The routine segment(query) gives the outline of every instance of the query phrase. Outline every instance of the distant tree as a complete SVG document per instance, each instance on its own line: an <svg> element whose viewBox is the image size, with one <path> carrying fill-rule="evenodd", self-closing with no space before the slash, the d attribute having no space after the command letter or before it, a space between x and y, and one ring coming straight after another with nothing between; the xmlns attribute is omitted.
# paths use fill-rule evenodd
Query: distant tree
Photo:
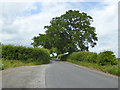
<svg viewBox="0 0 120 90"><path fill-rule="evenodd" d="M56 53L58 54L62 54L67 52L70 53L78 51L87 51L89 50L89 46L94 47L96 45L96 41L98 41L98 39L95 32L95 28L91 26L91 22L93 22L93 18L85 13L84 12L80 13L79 11L74 10L69 10L64 14L59 17L56 17L51 20L49 26L44 26L44 29L46 29L46 34L39 34L39 36L38 37L34 37L33 40L34 41L32 45L37 46L41 45L42 46L49 49L56 48Z"/></svg>

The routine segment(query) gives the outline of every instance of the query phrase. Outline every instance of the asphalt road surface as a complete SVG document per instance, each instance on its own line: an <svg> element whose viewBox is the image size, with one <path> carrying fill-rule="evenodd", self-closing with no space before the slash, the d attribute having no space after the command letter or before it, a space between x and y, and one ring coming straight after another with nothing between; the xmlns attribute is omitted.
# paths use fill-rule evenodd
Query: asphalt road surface
<svg viewBox="0 0 120 90"><path fill-rule="evenodd" d="M105 73L98 72L84 68L76 65L65 62L56 61L52 61L52 62L48 67L46 70L46 78L45 80L47 89L48 88L118 88L118 78L108 75L104 74Z"/></svg>
<svg viewBox="0 0 120 90"><path fill-rule="evenodd" d="M109 75L99 72L95 71L82 67L76 65L61 61L52 61L50 64L46 65L30 66L26 66L14 68L10 68L10 69L3 70L2 75L2 87L5 88L118 88L118 78L113 76Z"/></svg>
<svg viewBox="0 0 120 90"><path fill-rule="evenodd" d="M13 68L10 68L2 71L2 88L45 88L45 70L47 66L48 65L39 65L35 66L25 66Z"/></svg>

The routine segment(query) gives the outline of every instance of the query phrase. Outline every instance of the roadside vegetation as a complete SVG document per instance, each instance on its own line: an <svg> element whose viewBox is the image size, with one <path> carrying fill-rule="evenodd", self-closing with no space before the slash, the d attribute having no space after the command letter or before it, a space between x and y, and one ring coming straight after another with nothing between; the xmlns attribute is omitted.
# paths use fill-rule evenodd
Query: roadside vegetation
<svg viewBox="0 0 120 90"><path fill-rule="evenodd" d="M2 61L1 65L2 63L2 68L0 69L4 69L10 67L14 67L28 65L35 65L48 64L50 61L50 54L48 49L40 48L25 47L21 46L6 45L2 45L2 60L0 61Z"/></svg>
<svg viewBox="0 0 120 90"><path fill-rule="evenodd" d="M69 10L64 14L59 17L55 17L51 20L49 25L48 26L44 26L45 32L45 34L39 34L38 36L34 36L32 40L33 40L33 43L30 44L35 48L19 46L7 45L2 45L2 54L3 62L0 64L3 66L2 69L10 67L13 67L25 65L35 65L46 64L50 62L50 54L52 54L53 56L52 58L55 58L73 63L79 65L85 66L93 69L100 70L104 72L120 76L120 68L118 68L118 60L120 63L120 60L117 59L112 51L105 51L98 54L93 52L89 52L89 47L95 47L97 44L98 38L97 36L95 27L92 27L91 25L93 21L93 19L91 16L84 12L80 12L77 10ZM57 54L57 57L55 56L54 55L54 53ZM39 48L39 46L43 47L44 48ZM67 53L69 54L64 54Z"/></svg>
<svg viewBox="0 0 120 90"><path fill-rule="evenodd" d="M65 61L71 62L71 63L83 66L96 70L102 71L106 73L109 73L115 75L120 76L120 70L119 65L120 61L117 59L112 51L105 51L98 54L93 52L81 51L77 52L75 52L69 55L60 55L58 58Z"/></svg>
<svg viewBox="0 0 120 90"><path fill-rule="evenodd" d="M52 58L56 58L62 60L66 60L73 63L91 68L92 68L106 72L111 74L118 75L119 70L118 65L118 59L117 59L112 51L105 51L98 54L93 52L89 52L89 47L95 47L97 44L98 38L97 36L95 27L92 27L91 25L94 20L93 19L91 16L84 12L81 12L77 10L67 10L65 14L61 15L62 16L52 18L50 22L50 25L44 26L45 32L45 34L39 34L38 36L34 36L32 40L33 40L33 43L30 44L34 46L34 47L38 47L41 46L50 50L50 54L54 54ZM57 57L55 56L54 55L55 52L57 55ZM69 53L67 54L64 53Z"/></svg>
<svg viewBox="0 0 120 90"><path fill-rule="evenodd" d="M27 66L36 65L36 63L34 62L29 62L17 60L8 60L2 59L2 65L1 69L3 70L7 68L16 67L23 66ZM40 64L40 63L39 62L39 64Z"/></svg>

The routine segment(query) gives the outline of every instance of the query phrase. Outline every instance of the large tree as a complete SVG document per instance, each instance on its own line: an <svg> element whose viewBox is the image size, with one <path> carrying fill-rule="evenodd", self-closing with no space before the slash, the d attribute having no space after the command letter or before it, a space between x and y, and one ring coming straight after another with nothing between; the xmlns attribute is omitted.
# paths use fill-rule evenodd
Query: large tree
<svg viewBox="0 0 120 90"><path fill-rule="evenodd" d="M93 18L85 13L84 12L80 13L79 11L74 10L69 10L64 14L59 17L56 17L51 20L49 26L44 26L45 31L46 29L46 34L43 35L41 34L40 33L38 37L34 37L33 40L34 40L33 45L39 46L40 45L46 48L51 49L55 48L57 54L62 54L67 52L70 53L78 51L87 51L89 50L89 46L94 47L96 45L96 41L98 40L95 32L95 28L91 26L92 21L93 23Z"/></svg>

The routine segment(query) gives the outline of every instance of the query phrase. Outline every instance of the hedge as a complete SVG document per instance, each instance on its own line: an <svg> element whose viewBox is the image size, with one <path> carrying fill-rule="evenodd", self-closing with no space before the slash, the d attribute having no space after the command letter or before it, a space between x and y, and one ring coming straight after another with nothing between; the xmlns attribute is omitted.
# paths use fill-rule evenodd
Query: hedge
<svg viewBox="0 0 120 90"><path fill-rule="evenodd" d="M7 45L3 45L2 48L2 58L9 60L25 60L23 61L32 60L30 61L35 60L36 62L45 63L43 64L49 63L50 59L50 54L48 50L43 48L37 48L27 47L19 46Z"/></svg>
<svg viewBox="0 0 120 90"><path fill-rule="evenodd" d="M88 62L97 63L101 65L107 65L108 64L113 65L117 65L118 63L118 59L117 59L112 51L108 51L100 52L99 54L92 52L82 51L78 51L80 52L75 52L71 54L67 57L67 59L79 61L83 61Z"/></svg>
<svg viewBox="0 0 120 90"><path fill-rule="evenodd" d="M80 52L75 52L69 55L68 58L68 59L80 61L92 62L95 63L97 62L97 53L90 52L84 51L78 51Z"/></svg>
<svg viewBox="0 0 120 90"><path fill-rule="evenodd" d="M99 64L102 65L108 65L106 64L117 65L118 63L118 59L117 59L112 51L106 51L99 53L99 54L97 58Z"/></svg>
<svg viewBox="0 0 120 90"><path fill-rule="evenodd" d="M61 57L65 55L63 54L59 54L57 57L57 59L61 60Z"/></svg>
<svg viewBox="0 0 120 90"><path fill-rule="evenodd" d="M57 57L57 59L64 61L66 61L66 60L69 55L70 54L59 54Z"/></svg>

